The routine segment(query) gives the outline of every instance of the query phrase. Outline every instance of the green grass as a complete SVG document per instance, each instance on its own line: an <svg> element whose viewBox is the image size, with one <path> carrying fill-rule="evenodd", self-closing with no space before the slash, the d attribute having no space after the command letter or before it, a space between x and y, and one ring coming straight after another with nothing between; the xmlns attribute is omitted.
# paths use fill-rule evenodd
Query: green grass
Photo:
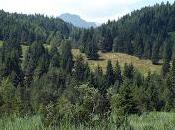
<svg viewBox="0 0 175 130"><path fill-rule="evenodd" d="M24 68L24 60L26 56L27 52L29 48L29 46L23 45L21 45L22 49L22 60L21 58L22 62L22 68Z"/></svg>
<svg viewBox="0 0 175 130"><path fill-rule="evenodd" d="M95 126L95 128L89 128L82 125L76 128L75 126L68 124L70 123L65 123L61 125L59 126L61 127L50 127L46 128L41 121L41 118L38 116L32 116L34 117L26 118L5 118L0 119L0 130L117 130L117 129L113 123L110 123L107 125L108 127ZM156 112L151 112L153 113L146 114L141 116L133 115L128 118L128 122L132 130L175 130L175 113Z"/></svg>
<svg viewBox="0 0 175 130"><path fill-rule="evenodd" d="M153 112L155 113L151 113L147 115L139 116L141 117L135 116L131 116L130 119L130 123L132 127L133 125L134 130L175 130L175 113L171 113L159 112Z"/></svg>
<svg viewBox="0 0 175 130"><path fill-rule="evenodd" d="M3 41L0 40L0 47L4 46L3 45Z"/></svg>
<svg viewBox="0 0 175 130"><path fill-rule="evenodd" d="M100 60L88 60L84 54L80 53L81 52L77 49L73 49L72 52L75 57L80 54L85 58L85 62L86 60L89 64L91 69L94 70L94 67L95 69L97 65L100 65L105 73L106 69L108 59L109 60L111 60L113 64L114 65L117 61L117 59L122 67L123 67L125 63L132 63L135 67L136 68L145 75L150 71L153 72L160 73L161 69L161 65L153 65L151 61L149 60L140 59L137 57L121 53L99 53L100 55Z"/></svg>

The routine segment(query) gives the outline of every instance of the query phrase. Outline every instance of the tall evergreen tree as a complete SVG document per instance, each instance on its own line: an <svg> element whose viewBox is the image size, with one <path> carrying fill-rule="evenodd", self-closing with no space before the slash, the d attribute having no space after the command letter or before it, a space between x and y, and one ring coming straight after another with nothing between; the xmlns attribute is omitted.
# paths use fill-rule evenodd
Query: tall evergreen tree
<svg viewBox="0 0 175 130"><path fill-rule="evenodd" d="M85 52L85 53L89 59L94 59L92 60L98 59L99 55L98 55L97 42L96 44L94 37L92 40L88 42Z"/></svg>
<svg viewBox="0 0 175 130"><path fill-rule="evenodd" d="M169 89L168 100L169 98L168 103L170 107L170 109L173 109L175 106L175 60L173 60L172 67L170 74L167 81L167 85Z"/></svg>
<svg viewBox="0 0 175 130"><path fill-rule="evenodd" d="M74 77L80 81L83 81L84 80L85 68L84 60L82 56L80 55L78 56L77 56L75 60L74 65L73 73Z"/></svg>
<svg viewBox="0 0 175 130"><path fill-rule="evenodd" d="M124 68L124 73L123 71L124 78L128 78L128 79L132 80L134 76L134 70L135 72L134 67L132 64L129 64L129 65L125 63Z"/></svg>
<svg viewBox="0 0 175 130"><path fill-rule="evenodd" d="M51 46L50 52L49 52L51 60L50 58L50 67L60 67L60 55L56 46Z"/></svg>
<svg viewBox="0 0 175 130"><path fill-rule="evenodd" d="M115 83L116 83L120 86L122 82L122 75L121 68L118 61L117 62L114 68L114 79Z"/></svg>
<svg viewBox="0 0 175 130"><path fill-rule="evenodd" d="M106 78L106 83L108 89L113 83L114 85L114 75L112 63L109 59L109 61L107 63Z"/></svg>
<svg viewBox="0 0 175 130"><path fill-rule="evenodd" d="M67 71L65 72L71 73L73 65L73 58L71 50L72 49L69 41L66 40L66 41L62 43L61 58L61 67L65 70Z"/></svg>

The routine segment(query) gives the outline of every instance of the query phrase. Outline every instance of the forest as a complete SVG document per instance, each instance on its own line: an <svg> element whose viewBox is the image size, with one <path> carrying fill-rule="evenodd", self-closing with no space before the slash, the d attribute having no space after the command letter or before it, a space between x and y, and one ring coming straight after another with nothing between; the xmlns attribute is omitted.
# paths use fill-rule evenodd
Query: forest
<svg viewBox="0 0 175 130"><path fill-rule="evenodd" d="M140 10L133 11L132 13L124 16L117 21L110 21L97 28L92 28L88 29L78 28L57 18L37 14L35 15L29 15L13 13L9 13L2 10L0 12L0 82L0 129L7 129L5 125L1 125L2 121L16 121L25 124L25 120L31 121L31 130L46 129L46 130L63 129L67 130L72 129L97 129L101 130L120 129L137 129L132 125L132 121L144 115L153 116L152 113L168 113L174 117L175 105L175 4L163 3L150 7L145 7ZM89 65L84 59L82 55L75 56L71 53L73 48L77 48L91 60L99 60L99 52L115 52L124 53L138 57L141 59L150 59L154 65L163 65L160 74L151 71L144 75L131 63L126 63L123 68L118 61L113 65L111 60L108 60L105 73L100 65L96 66L94 70L90 69ZM28 46L28 48L23 55L23 45ZM32 120L39 120L39 124L33 125ZM165 130L170 126L166 124L160 129ZM142 129L155 129L151 126L146 126ZM19 127L14 130L27 128ZM171 129L175 129L173 122Z"/></svg>

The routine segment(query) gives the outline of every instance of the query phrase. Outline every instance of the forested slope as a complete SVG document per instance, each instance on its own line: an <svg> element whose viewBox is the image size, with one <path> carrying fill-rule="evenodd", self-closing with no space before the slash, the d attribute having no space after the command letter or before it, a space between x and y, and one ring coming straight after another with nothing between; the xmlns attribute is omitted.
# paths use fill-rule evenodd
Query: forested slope
<svg viewBox="0 0 175 130"><path fill-rule="evenodd" d="M55 34L59 34L59 36L64 38L68 38L72 29L72 25L66 23L60 19L58 18L48 17L43 15L37 14L33 15L29 15L13 13L9 13L5 12L2 10L0 10L0 40L7 40L12 35L14 35L19 42L23 43L27 43L27 44L31 43L35 41L45 42L47 41L49 37L53 37Z"/></svg>
<svg viewBox="0 0 175 130"><path fill-rule="evenodd" d="M141 58L147 58L152 59L153 63L158 63L160 58L163 58L163 55L164 49L166 45L170 46L172 52L173 51L174 39L172 35L175 30L175 3L171 5L171 4L167 3L167 4L162 3L151 7L145 7L140 10L136 10L131 13L124 16L117 21L110 21L106 24L104 24L100 27L94 30L93 29L87 30L84 31L81 42L83 47L83 51L87 52L88 55L89 53L89 48L92 47L93 43L88 41L96 41L97 49L99 49L103 51L112 51L125 53L137 56Z"/></svg>

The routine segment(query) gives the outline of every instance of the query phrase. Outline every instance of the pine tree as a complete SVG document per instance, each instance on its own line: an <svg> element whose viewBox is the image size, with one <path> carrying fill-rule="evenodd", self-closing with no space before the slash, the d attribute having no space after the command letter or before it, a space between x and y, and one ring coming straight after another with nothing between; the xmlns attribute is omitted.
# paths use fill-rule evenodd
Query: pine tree
<svg viewBox="0 0 175 130"><path fill-rule="evenodd" d="M118 61L117 62L114 69L114 79L115 83L116 83L120 86L122 82L122 77L121 68Z"/></svg>
<svg viewBox="0 0 175 130"><path fill-rule="evenodd" d="M161 72L163 77L165 78L169 72L170 70L170 63L172 56L172 46L169 40L166 40L164 44L165 44L165 47L163 57L163 61L162 72Z"/></svg>
<svg viewBox="0 0 175 130"><path fill-rule="evenodd" d="M50 54L50 59L51 57L50 63L50 67L60 67L60 55L56 46L52 46L49 54Z"/></svg>
<svg viewBox="0 0 175 130"><path fill-rule="evenodd" d="M159 41L156 41L156 43L154 43L154 45L152 53L152 63L154 64L158 64L159 62Z"/></svg>
<svg viewBox="0 0 175 130"><path fill-rule="evenodd" d="M92 40L88 42L85 52L85 53L87 56L87 58L95 60L98 59L99 56L98 53L97 45L94 38Z"/></svg>
<svg viewBox="0 0 175 130"><path fill-rule="evenodd" d="M110 60L107 62L107 67L106 74L105 78L106 76L106 83L108 89L113 83L114 85L114 75L112 63Z"/></svg>
<svg viewBox="0 0 175 130"><path fill-rule="evenodd" d="M99 64L95 70L94 75L94 87L98 89L98 91L99 89L102 94L104 90L105 91L106 84L104 82L106 81L104 79L102 67L100 67Z"/></svg>
<svg viewBox="0 0 175 130"><path fill-rule="evenodd" d="M134 70L135 72L134 67L132 64L129 64L129 65L125 63L124 67L124 71L123 72L124 78L128 78L128 79L132 80L134 76Z"/></svg>
<svg viewBox="0 0 175 130"><path fill-rule="evenodd" d="M140 59L143 55L144 53L144 48L143 41L140 35L136 35L135 41L135 45L134 49L135 47L135 51L136 57L137 55Z"/></svg>
<svg viewBox="0 0 175 130"><path fill-rule="evenodd" d="M138 111L136 103L133 96L133 92L130 85L130 81L129 80L125 80L121 88L120 87L119 95L121 96L120 100L121 104L120 104L123 110L125 115L137 113Z"/></svg>
<svg viewBox="0 0 175 130"><path fill-rule="evenodd" d="M163 56L164 62L170 62L172 57L172 49L173 47L170 40L167 40L164 42L165 46Z"/></svg>
<svg viewBox="0 0 175 130"><path fill-rule="evenodd" d="M162 67L161 74L163 77L164 79L166 77L170 70L170 63L166 60L165 60Z"/></svg>
<svg viewBox="0 0 175 130"><path fill-rule="evenodd" d="M73 58L71 50L72 49L70 44L69 41L66 41L62 43L61 54L61 66L66 72L71 73L73 65Z"/></svg>
<svg viewBox="0 0 175 130"><path fill-rule="evenodd" d="M102 38L103 36L102 40L103 39L101 43L100 48L103 52L107 52L112 51L113 43L113 39L111 34L110 29L105 29L107 28L102 27Z"/></svg>
<svg viewBox="0 0 175 130"><path fill-rule="evenodd" d="M74 65L73 73L74 77L80 81L82 81L84 78L85 69L84 60L82 56L83 55L78 55L80 56L77 56L75 60Z"/></svg>
<svg viewBox="0 0 175 130"><path fill-rule="evenodd" d="M170 83L168 83L169 85L170 90L174 96L175 94L175 60L173 60L172 68L170 74Z"/></svg>

